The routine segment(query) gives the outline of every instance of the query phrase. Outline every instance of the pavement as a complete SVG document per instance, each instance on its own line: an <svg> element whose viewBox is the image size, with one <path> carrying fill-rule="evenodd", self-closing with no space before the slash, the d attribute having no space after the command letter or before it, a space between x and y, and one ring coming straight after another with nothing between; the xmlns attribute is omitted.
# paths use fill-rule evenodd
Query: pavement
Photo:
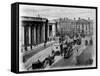
<svg viewBox="0 0 100 76"><path fill-rule="evenodd" d="M51 47L49 46L55 43L53 40L52 42L48 42L46 46L45 47L43 46L45 45L41 44L37 46L35 46L35 48L29 51L26 51L23 55L24 60L25 58L24 62L25 62L30 58L42 50L46 49L46 48Z"/></svg>
<svg viewBox="0 0 100 76"><path fill-rule="evenodd" d="M52 47L54 46L50 45L49 46L43 49L43 51L41 48L39 52L35 54L24 63L25 68L30 69L32 65L32 63L36 62L38 60L42 61L51 54L52 51ZM54 43L53 42L53 44L54 44Z"/></svg>

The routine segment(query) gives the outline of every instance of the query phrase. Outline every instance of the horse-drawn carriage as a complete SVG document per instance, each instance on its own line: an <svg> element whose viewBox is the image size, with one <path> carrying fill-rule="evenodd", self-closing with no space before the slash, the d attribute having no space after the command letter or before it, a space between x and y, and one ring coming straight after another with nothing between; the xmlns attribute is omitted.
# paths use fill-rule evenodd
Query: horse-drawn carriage
<svg viewBox="0 0 100 76"><path fill-rule="evenodd" d="M73 56L73 46L77 44L77 45L81 45L81 38L77 38L79 39L76 39L70 42L65 42L64 46L65 44L66 46L67 47L63 47L64 58L69 58L72 54Z"/></svg>
<svg viewBox="0 0 100 76"><path fill-rule="evenodd" d="M48 66L52 65L53 61L54 63L54 58L55 56L54 55L50 56L50 55L47 57L42 61L38 60L34 63L32 63L32 69L42 69L47 67Z"/></svg>

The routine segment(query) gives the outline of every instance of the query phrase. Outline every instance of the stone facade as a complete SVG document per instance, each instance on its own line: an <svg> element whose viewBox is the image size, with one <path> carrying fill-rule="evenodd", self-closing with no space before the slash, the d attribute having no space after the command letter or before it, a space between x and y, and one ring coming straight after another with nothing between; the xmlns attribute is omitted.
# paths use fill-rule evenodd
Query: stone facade
<svg viewBox="0 0 100 76"><path fill-rule="evenodd" d="M55 37L56 37L57 24L56 23L54 20L49 20L48 25L48 36L49 40Z"/></svg>
<svg viewBox="0 0 100 76"><path fill-rule="evenodd" d="M46 31L48 31L48 19L44 18L34 17L28 17L22 16L21 20L22 22L22 27L20 28L23 28L22 32L23 38L22 42L25 49L27 51L28 46L31 50L33 45L34 46L35 46L39 44L45 42L43 41L47 41L48 36Z"/></svg>
<svg viewBox="0 0 100 76"><path fill-rule="evenodd" d="M68 34L69 33L73 33L71 32L76 33L84 33L85 35L89 35L93 34L93 20L90 20L90 18L86 19L84 19L78 18L77 21L74 17L74 19L62 18L61 18L59 19L54 20L58 23L57 24L58 32L62 32Z"/></svg>

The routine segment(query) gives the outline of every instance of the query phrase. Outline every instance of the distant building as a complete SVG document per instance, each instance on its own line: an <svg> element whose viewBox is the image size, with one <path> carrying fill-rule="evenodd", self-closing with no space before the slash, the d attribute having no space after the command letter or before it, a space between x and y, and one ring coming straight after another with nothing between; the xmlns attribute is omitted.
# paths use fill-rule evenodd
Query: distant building
<svg viewBox="0 0 100 76"><path fill-rule="evenodd" d="M93 20L90 20L90 18L86 19L77 18L79 19L77 21L74 17L74 19L62 18L61 18L59 19L54 20L57 22L57 26L58 32L62 32L66 34L70 33L68 34L75 33L84 33L85 35L89 35L93 34Z"/></svg>

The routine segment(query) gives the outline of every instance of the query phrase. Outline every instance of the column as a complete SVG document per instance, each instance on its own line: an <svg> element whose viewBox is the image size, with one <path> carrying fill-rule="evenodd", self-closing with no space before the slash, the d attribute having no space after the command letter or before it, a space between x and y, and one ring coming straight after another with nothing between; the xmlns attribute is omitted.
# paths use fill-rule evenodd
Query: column
<svg viewBox="0 0 100 76"><path fill-rule="evenodd" d="M75 28L77 34L77 23L75 23Z"/></svg>
<svg viewBox="0 0 100 76"><path fill-rule="evenodd" d="M56 33L55 28L55 24L52 25L52 30L53 38L55 35L55 31Z"/></svg>
<svg viewBox="0 0 100 76"><path fill-rule="evenodd" d="M80 23L78 23L78 33L80 33Z"/></svg>
<svg viewBox="0 0 100 76"><path fill-rule="evenodd" d="M85 22L84 27L85 25L84 31L85 29L85 36L86 34L87 28L87 24Z"/></svg>
<svg viewBox="0 0 100 76"><path fill-rule="evenodd" d="M87 23L86 25L86 36L87 34Z"/></svg>
<svg viewBox="0 0 100 76"><path fill-rule="evenodd" d="M32 49L32 32L31 25L33 24L29 24L29 48Z"/></svg>
<svg viewBox="0 0 100 76"><path fill-rule="evenodd" d="M31 31L31 42L33 46L34 44L34 28L32 24Z"/></svg>
<svg viewBox="0 0 100 76"><path fill-rule="evenodd" d="M82 22L82 33L84 33L84 24Z"/></svg>
<svg viewBox="0 0 100 76"><path fill-rule="evenodd" d="M32 23L31 30L31 49L34 44L34 25Z"/></svg>
<svg viewBox="0 0 100 76"><path fill-rule="evenodd" d="M43 25L43 24L41 24L41 42L43 42L43 37L44 33L43 30L44 32Z"/></svg>
<svg viewBox="0 0 100 76"><path fill-rule="evenodd" d="M48 21L46 19L45 28L45 39L47 42L47 38L48 34L47 32L48 26Z"/></svg>
<svg viewBox="0 0 100 76"><path fill-rule="evenodd" d="M76 22L74 22L74 31L76 34Z"/></svg>
<svg viewBox="0 0 100 76"><path fill-rule="evenodd" d="M45 41L45 23L43 23L43 41Z"/></svg>
<svg viewBox="0 0 100 76"><path fill-rule="evenodd" d="M38 43L38 25L36 23L36 46Z"/></svg>
<svg viewBox="0 0 100 76"><path fill-rule="evenodd" d="M38 31L38 23L36 26L36 41L38 45L38 34L39 36Z"/></svg>
<svg viewBox="0 0 100 76"><path fill-rule="evenodd" d="M49 23L48 25L48 39L49 37Z"/></svg>
<svg viewBox="0 0 100 76"><path fill-rule="evenodd" d="M75 34L76 32L76 21L74 24Z"/></svg>
<svg viewBox="0 0 100 76"><path fill-rule="evenodd" d="M24 52L25 51L24 44L25 46L24 39L24 28L25 24L24 23L20 24L23 25L18 28L22 28L18 31L20 31L19 34L19 35L21 38L20 39L22 40L19 40L23 43L21 43L21 47L22 51L20 52Z"/></svg>
<svg viewBox="0 0 100 76"><path fill-rule="evenodd" d="M57 37L58 28L57 27L58 25L56 21L55 26L55 31L57 33L55 33ZM66 26L67 26L67 25L66 24ZM66 29L67 31L67 28Z"/></svg>
<svg viewBox="0 0 100 76"><path fill-rule="evenodd" d="M27 51L26 44L26 27L24 25L24 43L25 51Z"/></svg>
<svg viewBox="0 0 100 76"><path fill-rule="evenodd" d="M42 37L42 33L41 28L42 30L42 25L40 23L40 39L39 37L40 43L42 42L41 37Z"/></svg>
<svg viewBox="0 0 100 76"><path fill-rule="evenodd" d="M89 31L89 36L90 34L90 21L88 24L89 29L88 27Z"/></svg>
<svg viewBox="0 0 100 76"><path fill-rule="evenodd" d="M39 45L40 41L40 25L38 23L37 30L37 42Z"/></svg>
<svg viewBox="0 0 100 76"><path fill-rule="evenodd" d="M26 24L26 26L24 26L24 39L25 49L27 52L27 47L29 44L29 28Z"/></svg>
<svg viewBox="0 0 100 76"><path fill-rule="evenodd" d="M36 24L34 24L33 28L34 26L34 45L36 45Z"/></svg>
<svg viewBox="0 0 100 76"><path fill-rule="evenodd" d="M90 34L93 35L93 22L90 22Z"/></svg>
<svg viewBox="0 0 100 76"><path fill-rule="evenodd" d="M52 38L54 35L54 25L52 23L51 27L52 25Z"/></svg>

